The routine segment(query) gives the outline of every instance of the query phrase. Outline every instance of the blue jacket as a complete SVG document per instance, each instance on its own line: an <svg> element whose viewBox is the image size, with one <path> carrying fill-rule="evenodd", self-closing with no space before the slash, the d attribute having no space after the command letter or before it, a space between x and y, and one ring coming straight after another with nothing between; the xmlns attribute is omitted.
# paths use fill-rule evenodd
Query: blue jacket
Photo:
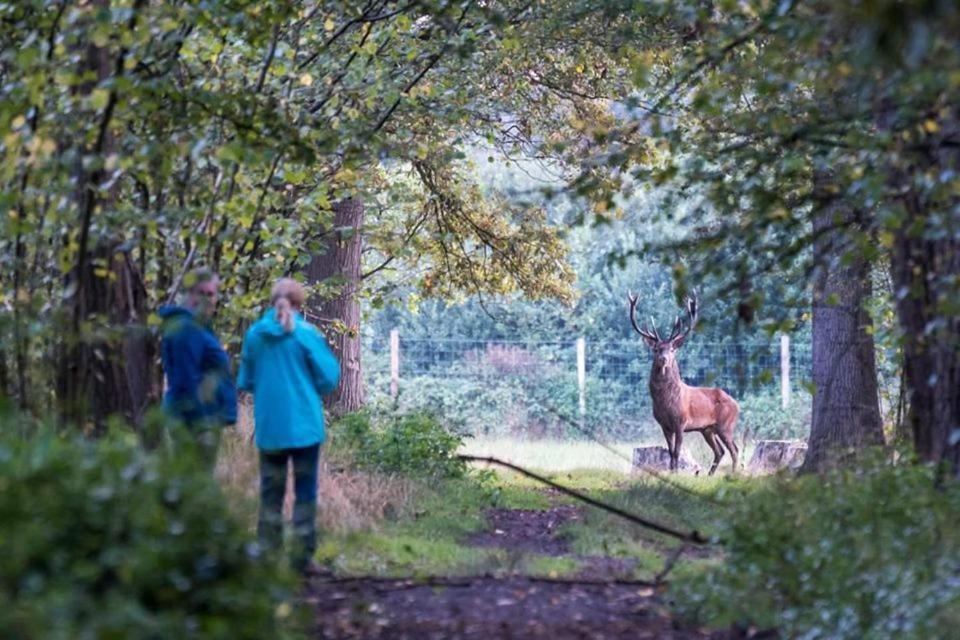
<svg viewBox="0 0 960 640"><path fill-rule="evenodd" d="M287 334L276 318L275 310L271 309L247 331L244 341L238 383L239 389L254 393L254 412L257 446L265 451L312 446L325 440L323 407L321 397L336 388L340 375L340 366L319 330L296 314L294 330Z"/></svg>
<svg viewBox="0 0 960 640"><path fill-rule="evenodd" d="M200 323L191 310L176 306L166 306L159 309L159 314L163 321L162 326L161 356L168 386L163 405L169 414L191 426L202 424L217 425L235 423L237 410L236 391L230 369L229 358L212 331Z"/></svg>

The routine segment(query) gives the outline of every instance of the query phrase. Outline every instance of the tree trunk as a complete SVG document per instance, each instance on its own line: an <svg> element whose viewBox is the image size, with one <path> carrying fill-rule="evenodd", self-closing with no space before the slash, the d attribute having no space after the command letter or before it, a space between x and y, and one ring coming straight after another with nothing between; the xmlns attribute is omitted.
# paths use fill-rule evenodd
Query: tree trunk
<svg viewBox="0 0 960 640"><path fill-rule="evenodd" d="M814 179L815 200L818 210L814 215L814 259L819 271L814 284L812 332L812 375L815 388L808 449L802 469L805 473L819 471L867 446L883 444L883 438L873 337L870 330L871 320L863 306L870 293L869 266L847 239L846 230L857 224L856 212L831 193L832 180L826 171L817 170Z"/></svg>
<svg viewBox="0 0 960 640"><path fill-rule="evenodd" d="M960 281L960 245L957 228L935 239L929 226L933 222L917 198L908 196L907 209L912 220L923 222L923 232L916 233L913 225L905 225L896 233L891 263L894 291L906 293L896 296L898 319L903 332L904 363L908 405L906 421L912 435L915 448L921 459L936 463L944 462L953 475L960 476L960 317L948 309L956 301L956 283Z"/></svg>
<svg viewBox="0 0 960 640"><path fill-rule="evenodd" d="M135 423L139 421L149 399L149 336L143 324L146 297L139 277L128 253L118 252L119 241L107 233L93 238L96 227L92 219L112 206L116 199L115 188L105 192L98 186L107 181L105 169L87 170L82 158L105 158L114 150L115 142L111 133L111 115L116 103L116 95L112 93L107 107L98 115L97 143L83 149L75 169L76 187L75 200L80 217L78 254L76 263L68 278L69 331L62 353L59 376L60 410L63 421L93 433L101 432L108 416L119 415ZM114 60L107 48L89 44L80 71L93 72L98 83L123 70L123 56ZM92 82L77 88L80 93L90 93L97 84ZM97 5L108 7L106 0L98 0Z"/></svg>
<svg viewBox="0 0 960 640"><path fill-rule="evenodd" d="M6 349L0 346L0 403L10 395L9 388L9 371L7 361L7 356Z"/></svg>
<svg viewBox="0 0 960 640"><path fill-rule="evenodd" d="M334 217L332 231L325 236L329 238L325 253L313 257L305 272L309 283L314 284L326 281L338 287L338 293L331 298L316 297L309 302L308 314L323 326L331 345L341 364L342 371L340 383L329 397L329 406L335 416L359 410L364 405L364 393L361 364L360 323L360 305L357 297L361 280L361 256L362 242L361 231L364 213L364 202L358 198L348 198L333 205Z"/></svg>

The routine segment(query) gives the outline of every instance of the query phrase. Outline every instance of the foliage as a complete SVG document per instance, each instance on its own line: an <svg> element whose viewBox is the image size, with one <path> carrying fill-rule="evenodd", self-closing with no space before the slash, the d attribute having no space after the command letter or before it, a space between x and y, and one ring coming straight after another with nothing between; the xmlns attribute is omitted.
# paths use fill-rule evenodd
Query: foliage
<svg viewBox="0 0 960 640"><path fill-rule="evenodd" d="M824 476L780 477L749 492L726 492L725 499L732 511L721 519L717 534L724 542L727 560L705 576L697 576L678 588L676 603L700 619L719 626L741 621L779 629L785 636L809 639L943 638L945 630L955 628L960 589L956 578L960 565L960 485L935 488L932 468L910 464L893 464L879 457L856 468L837 471Z"/></svg>
<svg viewBox="0 0 960 640"><path fill-rule="evenodd" d="M811 408L808 394L795 394L787 408L783 408L781 398L774 395L751 395L738 400L741 412L737 431L742 434L748 434L750 438L758 440L769 439L806 439L810 429L810 414Z"/></svg>
<svg viewBox="0 0 960 640"><path fill-rule="evenodd" d="M462 442L460 437L452 433L434 416L426 413L386 414L375 415L368 412L360 412L345 415L330 428L334 446L348 451L358 468L424 478L453 478L462 477L466 470L463 462L456 458L456 453Z"/></svg>
<svg viewBox="0 0 960 640"><path fill-rule="evenodd" d="M151 454L141 449L129 435L110 436L93 442L43 431L25 439L8 433L6 423L0 442L0 537L4 551L0 563L0 636L42 640L90 637L141 638L242 638L289 637L284 618L292 613L293 586L272 559L263 556L243 525L229 511L224 497L207 471L201 471L189 452Z"/></svg>
<svg viewBox="0 0 960 640"><path fill-rule="evenodd" d="M463 433L484 437L511 437L614 441L659 440L661 432L653 420L647 387L648 357L642 346L628 343L587 344L586 415L581 418L573 342L524 344L512 341L502 344L477 340L439 341L402 339L400 388L396 404L402 411L430 411L442 416ZM740 432L756 438L804 438L809 428L810 395L797 390L789 409L780 409L780 398L769 393L774 381L767 362L741 345L704 345L694 341L683 348L681 369L688 384L717 385L729 390L741 404ZM387 354L369 351L367 355L367 387L372 404L392 404L386 394L391 383L382 366ZM738 391L738 381L743 383L743 394Z"/></svg>
<svg viewBox="0 0 960 640"><path fill-rule="evenodd" d="M575 374L557 374L541 377L529 375L497 376L465 376L439 373L403 379L398 405L403 411L426 411L443 415L445 420L463 433L476 436L577 439L633 440L657 433L650 416L632 411L637 405L634 388L625 382L587 378L587 394L590 399L589 414L581 425L579 418ZM369 376L370 383L381 389L388 388L389 382L383 377L375 374ZM380 402L390 402L381 396Z"/></svg>
<svg viewBox="0 0 960 640"><path fill-rule="evenodd" d="M891 282L886 303L897 311L896 340L903 344L906 395L911 398L908 418L917 450L928 460L951 459L953 474L960 473L956 403L960 269L956 136L960 122L960 49L954 36L960 22L957 3L880 1L857 3L801 2L723 2L718 5L682 1L633 3L627 11L671 20L675 31L648 50L654 73L635 75L634 92L640 107L617 121L575 184L593 202L609 204L620 191L667 183L675 189L674 203L668 206L691 231L678 241L666 243L667 253L678 257L675 274L680 290L711 280L725 283L724 290L743 301L743 315L767 300L752 285L756 277L773 274L808 288L819 274L835 272L854 256L879 269L889 267ZM839 205L852 213L853 224L825 225L830 233L815 233L812 221ZM829 250L816 257L810 246L827 246ZM784 317L778 324L788 330L795 320Z"/></svg>
<svg viewBox="0 0 960 640"><path fill-rule="evenodd" d="M561 191L565 183L541 164L517 161L509 163L491 158L492 162L478 163L477 172L493 192L519 206L525 202L544 207L551 223L569 226L564 239L569 248L568 259L576 275L576 298L570 306L516 296L501 297L471 296L455 307L440 301L423 300L406 286L395 290L392 297L399 305L383 309L372 316L369 331L380 336L397 327L403 337L413 339L440 338L510 340L552 340L584 336L589 342L616 340L640 342L627 321L626 292L640 292L643 316L653 316L667 326L679 309L672 281L673 272L692 256L662 252L661 244L689 236L689 225L680 224L670 212L677 208L679 217L688 207L671 201L671 192L666 186L625 196L621 213L597 220L592 224L577 223L576 216L583 215L584 204L569 196L544 197L544 184ZM738 315L739 300L726 294L712 278L695 283L704 305L695 340L686 349L702 342L717 343L729 340L753 349L770 344L771 334L789 317L795 341L808 339L807 306L802 284L774 274L754 275L751 292L767 302L766 315L746 324Z"/></svg>
<svg viewBox="0 0 960 640"><path fill-rule="evenodd" d="M480 194L459 148L479 137L501 140L505 109L533 123L557 124L576 97L543 91L534 102L518 99L536 82L502 83L505 75L522 72L510 63L524 38L549 24L547 7L522 3L339 1L160 3L126 0L56 3L36 1L0 4L0 65L4 71L0 101L0 262L4 276L0 293L0 391L15 392L21 406L36 408L76 400L75 418L102 420L118 403L102 402L105 374L138 378L136 409L158 391L159 381L145 374L153 362L150 351L120 358L121 344L131 338L148 341L156 307L172 298L187 268L203 262L221 273L225 302L216 321L228 342L236 343L276 276L297 273L326 247L334 203L350 195L370 200L367 237L379 260L372 270L425 267L416 285L425 292L452 296L460 286L482 294L524 290L531 295L569 297L571 280L558 230L537 209L521 210ZM59 380L74 350L82 351L99 371L76 365L76 380ZM317 293L331 296L343 283L334 279L316 286ZM544 60L533 53L523 61L531 66ZM553 66L564 71L566 55Z"/></svg>

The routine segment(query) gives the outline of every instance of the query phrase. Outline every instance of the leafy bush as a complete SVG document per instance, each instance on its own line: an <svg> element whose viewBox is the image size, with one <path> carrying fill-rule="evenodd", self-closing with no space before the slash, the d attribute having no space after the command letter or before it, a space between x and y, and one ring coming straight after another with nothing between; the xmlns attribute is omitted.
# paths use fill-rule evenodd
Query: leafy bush
<svg viewBox="0 0 960 640"><path fill-rule="evenodd" d="M726 561L713 572L678 584L676 602L700 620L721 626L742 621L780 629L783 637L813 639L947 638L960 622L960 487L956 483L943 490L935 489L933 472L929 467L890 464L877 459L855 470L840 471L824 477L778 478L751 494L739 496L732 516L721 528L721 536L726 542Z"/></svg>
<svg viewBox="0 0 960 640"><path fill-rule="evenodd" d="M738 400L741 410L738 429L738 433L747 434L752 438L758 440L769 439L806 439L809 434L811 403L809 395L804 394L800 397L795 397L787 408L782 407L780 395L750 395Z"/></svg>
<svg viewBox="0 0 960 640"><path fill-rule="evenodd" d="M25 439L4 428L0 440L0 607L0 637L48 640L82 638L240 638L289 637L282 619L290 613L290 587L277 563L264 558L244 527L233 518L218 487L207 472L198 471L194 456L144 452L129 434L90 441L41 432Z"/></svg>
<svg viewBox="0 0 960 640"><path fill-rule="evenodd" d="M332 426L334 448L348 449L355 463L362 468L382 472L421 477L442 478L463 477L466 465L455 456L463 440L452 433L432 415L426 413L394 414L378 414L376 418L370 412L359 412L344 416Z"/></svg>

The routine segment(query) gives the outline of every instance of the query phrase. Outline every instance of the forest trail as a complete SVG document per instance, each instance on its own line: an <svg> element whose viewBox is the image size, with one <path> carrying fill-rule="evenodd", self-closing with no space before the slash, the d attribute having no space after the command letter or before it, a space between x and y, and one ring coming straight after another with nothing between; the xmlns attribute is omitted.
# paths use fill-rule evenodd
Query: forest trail
<svg viewBox="0 0 960 640"><path fill-rule="evenodd" d="M599 639L728 640L751 637L740 633L710 631L683 625L673 616L655 584L629 579L634 567L632 559L573 555L561 529L584 515L581 507L556 504L548 509L487 509L488 529L471 537L468 542L473 546L502 548L513 554L531 553L576 559L580 567L573 577L561 579L525 576L412 577L407 579L369 578L317 578L309 584L306 598L315 611L315 638L421 639L463 639L518 638L538 640Z"/></svg>

